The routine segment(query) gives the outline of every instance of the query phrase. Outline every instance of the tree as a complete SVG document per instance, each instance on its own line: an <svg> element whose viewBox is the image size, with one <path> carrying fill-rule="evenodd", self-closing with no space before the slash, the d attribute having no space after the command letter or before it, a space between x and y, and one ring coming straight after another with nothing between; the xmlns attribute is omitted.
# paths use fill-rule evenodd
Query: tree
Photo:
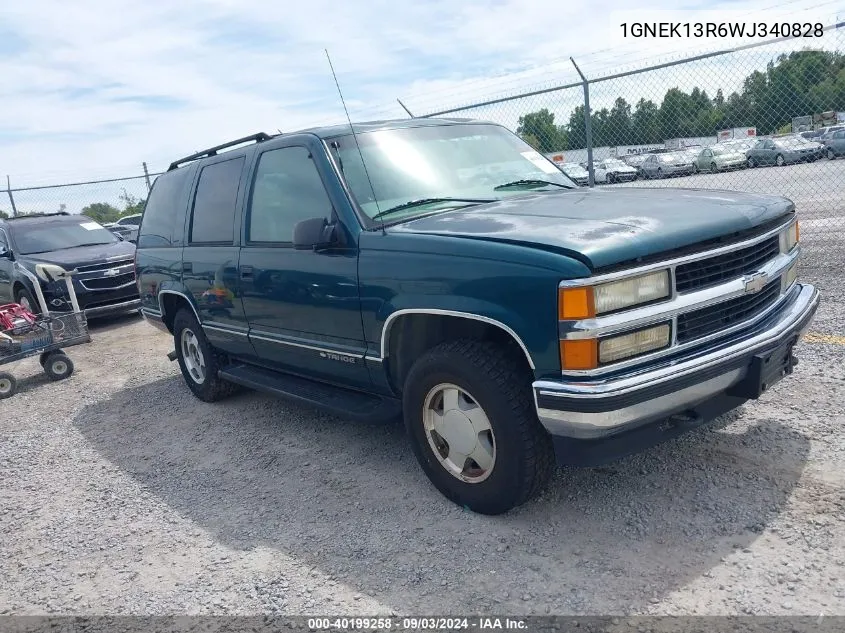
<svg viewBox="0 0 845 633"><path fill-rule="evenodd" d="M830 111L845 111L845 53L818 50L802 50L779 56L769 62L764 70L754 70L744 80L741 89L726 96L719 88L712 100L702 88L694 87L688 94L676 87L667 90L658 107L656 101L640 99L633 109L621 96L616 98L612 107L593 111L591 118L593 144L597 147L662 143L671 138L715 135L718 130L734 127L756 127L761 134L791 128L792 118ZM536 139L542 152L586 148L584 108L581 104L570 113L567 125L562 127L555 125L553 114L545 108L520 117L518 131L523 137Z"/></svg>
<svg viewBox="0 0 845 633"><path fill-rule="evenodd" d="M90 204L82 209L81 214L91 218L97 222L101 223L109 223L114 222L121 217L121 211L112 205L108 203L99 202Z"/></svg>
<svg viewBox="0 0 845 633"><path fill-rule="evenodd" d="M145 200L141 198L138 198L128 193L124 187L119 197L125 208L120 213L120 217L123 217L142 213L145 205Z"/></svg>
<svg viewBox="0 0 845 633"><path fill-rule="evenodd" d="M538 138L532 134L528 133L522 134L522 139L532 147L536 150L540 150L541 146L540 142Z"/></svg>
<svg viewBox="0 0 845 633"><path fill-rule="evenodd" d="M528 136L533 137L539 141L538 151L547 153L562 150L565 145L565 134L554 122L555 115L545 108L535 112L529 113L519 118L518 123L517 134L523 137Z"/></svg>
<svg viewBox="0 0 845 633"><path fill-rule="evenodd" d="M0 219L7 219L10 217L8 213L1 209L0 210Z"/></svg>

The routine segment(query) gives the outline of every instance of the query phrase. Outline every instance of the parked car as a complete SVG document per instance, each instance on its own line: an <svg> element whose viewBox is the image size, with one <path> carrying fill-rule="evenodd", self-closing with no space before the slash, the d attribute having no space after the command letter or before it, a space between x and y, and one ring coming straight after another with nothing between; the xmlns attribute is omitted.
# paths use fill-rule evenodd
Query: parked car
<svg viewBox="0 0 845 633"><path fill-rule="evenodd" d="M578 163L563 163L560 168L567 176L571 180L580 186L584 186L588 185L589 179L589 174L587 170Z"/></svg>
<svg viewBox="0 0 845 633"><path fill-rule="evenodd" d="M809 162L817 159L821 151L814 146L816 145L795 137L774 138L760 139L753 148L747 151L747 165L752 168L763 165L775 165L780 166L802 162Z"/></svg>
<svg viewBox="0 0 845 633"><path fill-rule="evenodd" d="M619 182L629 182L637 179L637 170L619 159L615 158L608 158L600 161L594 162L594 177L596 183L604 183L611 184Z"/></svg>
<svg viewBox="0 0 845 633"><path fill-rule="evenodd" d="M102 226L117 236L124 240L128 241L128 238L131 232L130 228L113 223L104 223Z"/></svg>
<svg viewBox="0 0 845 633"><path fill-rule="evenodd" d="M50 311L72 311L64 281L56 281L56 273L62 269L79 271L72 278L79 306L90 317L138 311L140 303L134 268L135 246L120 239L100 224L87 217L62 213L21 216L0 221L0 304L12 302L19 303L35 314L41 311L30 279L16 270L15 263L22 265L41 280L41 288Z"/></svg>
<svg viewBox="0 0 845 633"><path fill-rule="evenodd" d="M707 171L714 172L745 167L746 161L746 156L744 151L737 145L716 144L714 146L702 149L697 155L693 164L694 171Z"/></svg>
<svg viewBox="0 0 845 633"><path fill-rule="evenodd" d="M694 172L694 159L690 153L682 151L670 152L652 155L642 163L641 168L644 177L649 178L662 178L672 176L688 175Z"/></svg>
<svg viewBox="0 0 845 633"><path fill-rule="evenodd" d="M116 221L115 225L125 230L124 238L133 243L137 241L138 228L140 225L142 217L142 213L125 216Z"/></svg>
<svg viewBox="0 0 845 633"><path fill-rule="evenodd" d="M836 157L845 155L845 129L841 129L833 132L826 137L823 143L826 157L831 160L835 159Z"/></svg>
<svg viewBox="0 0 845 633"><path fill-rule="evenodd" d="M506 128L487 122L431 118L355 124L319 128L276 135L256 134L176 160L153 184L140 228L136 262L145 318L172 338L176 360L189 389L200 401L215 402L246 386L357 419L403 417L414 454L434 486L455 503L477 512L499 514L532 498L545 487L555 462L582 465L603 463L676 436L761 395L793 370L795 344L810 325L820 300L817 289L796 280L799 235L794 203L779 196L735 192L641 188L578 188L555 165ZM318 456L322 468L342 469L342 459L328 453ZM501 182L487 179L500 166ZM199 301L208 292L223 300ZM418 159L408 170L408 150Z"/></svg>
<svg viewBox="0 0 845 633"><path fill-rule="evenodd" d="M827 126L814 131L801 133L801 136L808 140L812 140L818 142L822 142L823 140L834 132L845 129L845 126L839 125L832 126Z"/></svg>

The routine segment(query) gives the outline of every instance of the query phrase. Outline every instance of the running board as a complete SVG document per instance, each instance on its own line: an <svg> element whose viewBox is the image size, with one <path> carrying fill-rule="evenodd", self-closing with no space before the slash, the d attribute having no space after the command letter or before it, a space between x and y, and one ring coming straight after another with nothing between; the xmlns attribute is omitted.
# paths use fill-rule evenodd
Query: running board
<svg viewBox="0 0 845 633"><path fill-rule="evenodd" d="M380 397L295 376L241 363L226 366L218 372L220 378L239 385L289 400L313 406L338 416L363 421L385 421L398 418L401 414L401 402L397 399Z"/></svg>

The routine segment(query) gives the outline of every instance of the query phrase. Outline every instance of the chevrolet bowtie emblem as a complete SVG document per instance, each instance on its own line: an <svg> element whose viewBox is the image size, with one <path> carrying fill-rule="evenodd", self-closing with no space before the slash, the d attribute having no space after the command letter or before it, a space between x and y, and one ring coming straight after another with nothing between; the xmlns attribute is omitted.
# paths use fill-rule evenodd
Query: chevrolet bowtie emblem
<svg viewBox="0 0 845 633"><path fill-rule="evenodd" d="M762 290L768 284L768 275L764 272L757 272L753 274L745 277L745 294L753 294Z"/></svg>

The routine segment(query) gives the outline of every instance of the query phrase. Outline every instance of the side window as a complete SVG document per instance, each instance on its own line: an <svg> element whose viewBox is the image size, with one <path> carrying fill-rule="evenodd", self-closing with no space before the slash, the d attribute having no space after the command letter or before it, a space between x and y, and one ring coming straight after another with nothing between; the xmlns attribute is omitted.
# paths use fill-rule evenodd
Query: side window
<svg viewBox="0 0 845 633"><path fill-rule="evenodd" d="M245 157L240 157L206 166L201 171L194 202L190 234L190 243L232 243L234 236L234 217L240 179Z"/></svg>
<svg viewBox="0 0 845 633"><path fill-rule="evenodd" d="M161 174L154 182L146 204L139 232L138 243L138 248L171 246L173 236L173 229L177 218L184 222L184 210L186 206L187 188L190 182L187 176L191 173L189 168L183 168Z"/></svg>
<svg viewBox="0 0 845 633"><path fill-rule="evenodd" d="M300 221L318 217L330 218L332 206L317 169L306 148L297 146L267 151L260 156L252 192L247 227L247 241L253 243L292 243L294 226Z"/></svg>

